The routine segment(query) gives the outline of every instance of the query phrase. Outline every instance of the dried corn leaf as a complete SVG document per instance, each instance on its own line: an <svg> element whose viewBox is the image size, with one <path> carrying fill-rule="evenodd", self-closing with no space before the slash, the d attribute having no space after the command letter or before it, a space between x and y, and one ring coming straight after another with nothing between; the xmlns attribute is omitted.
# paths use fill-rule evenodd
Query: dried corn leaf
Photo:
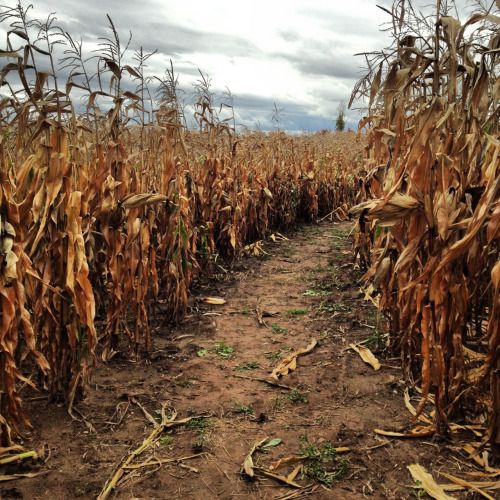
<svg viewBox="0 0 500 500"><path fill-rule="evenodd" d="M317 345L317 340L313 339L306 348L302 348L298 350L293 352L280 361L278 365L274 368L270 376L276 380L280 379L279 377L287 375L290 371L294 371L297 366L297 357L310 353Z"/></svg>
<svg viewBox="0 0 500 500"><path fill-rule="evenodd" d="M202 299L204 303L206 303L212 305L222 305L226 303L226 300L222 298L218 297L206 297Z"/></svg>
<svg viewBox="0 0 500 500"><path fill-rule="evenodd" d="M370 349L366 347L359 344L354 344L350 343L350 348L357 352L363 361L371 366L375 370L379 370L381 367L380 363L376 357L373 354Z"/></svg>
<svg viewBox="0 0 500 500"><path fill-rule="evenodd" d="M435 429L432 427L422 427L420 426L415 428L408 432L387 431L380 429L373 429L376 434L390 437L405 438L418 438L432 436L435 434Z"/></svg>
<svg viewBox="0 0 500 500"><path fill-rule="evenodd" d="M272 471L276 470L285 465L298 463L302 461L304 457L298 456L288 456L290 457L285 457L280 459L273 463L269 466L269 470Z"/></svg>
<svg viewBox="0 0 500 500"><path fill-rule="evenodd" d="M280 475L270 471L263 468L255 468L255 470L264 475L292 487L300 489L303 488L302 486L289 479L288 477Z"/></svg>
<svg viewBox="0 0 500 500"><path fill-rule="evenodd" d="M405 388L404 395L404 401L405 405L408 410L413 416L418 418L418 420L427 424L431 425L432 423L431 419L430 419L426 416L421 414L417 416L417 412L416 408L412 405L410 397L408 388Z"/></svg>
<svg viewBox="0 0 500 500"><path fill-rule="evenodd" d="M290 474L288 474L287 479L288 481L293 482L297 476L302 470L304 465L300 464L296 466Z"/></svg>
<svg viewBox="0 0 500 500"><path fill-rule="evenodd" d="M448 479L454 483L465 489L469 489L479 494L485 498L489 500L495 500L493 497L483 491L482 490L486 484L491 484L491 482L485 483L475 482L477 483L470 482L465 480L443 472L440 472L440 475ZM497 481L498 488L500 488L500 481ZM443 489L450 491L450 490L443 485Z"/></svg>
<svg viewBox="0 0 500 500"><path fill-rule="evenodd" d="M31 473L20 473L9 475L0 475L0 482L4 482L16 480L24 478L33 478L46 473L45 471L41 471L43 472Z"/></svg>
<svg viewBox="0 0 500 500"><path fill-rule="evenodd" d="M254 467L253 456L256 451L269 440L267 437L262 440L254 444L250 451L245 458L241 468L241 472L246 474L248 477L253 478L255 474Z"/></svg>
<svg viewBox="0 0 500 500"><path fill-rule="evenodd" d="M490 490L494 491L496 490L500 490L500 481L466 481L470 486L461 485L456 483L448 484L440 484L444 491L462 491L466 489L471 489L476 488L479 490ZM440 473L442 475L446 474Z"/></svg>
<svg viewBox="0 0 500 500"><path fill-rule="evenodd" d="M454 497L447 495L443 489L425 469L425 468L418 464L412 464L407 467L411 474L415 482L431 497L437 500L454 500Z"/></svg>
<svg viewBox="0 0 500 500"><path fill-rule="evenodd" d="M131 195L125 198L121 202L122 206L127 209L135 208L139 208L149 204L153 204L162 202L168 200L167 196L161 194L153 193L145 193L141 194Z"/></svg>

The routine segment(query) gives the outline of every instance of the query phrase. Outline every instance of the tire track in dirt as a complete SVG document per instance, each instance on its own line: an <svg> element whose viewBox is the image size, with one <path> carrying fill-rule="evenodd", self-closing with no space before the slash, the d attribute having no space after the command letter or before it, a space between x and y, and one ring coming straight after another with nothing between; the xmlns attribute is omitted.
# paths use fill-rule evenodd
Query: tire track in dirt
<svg viewBox="0 0 500 500"><path fill-rule="evenodd" d="M192 300L193 312L179 328L158 327L152 361L131 362L119 357L97 369L91 396L80 406L98 432L91 435L82 423L68 421L63 408L48 405L32 417L38 431L33 440L48 443L53 453L46 466L47 476L20 481L10 492L13 498L94 498L122 458L152 430L139 407L130 403L132 396L154 416L165 400L178 410L178 418L209 413L209 420L197 420L164 435L153 449L155 457L182 457L203 453L189 461L141 470L117 490L117 498L180 499L285 498L291 491L269 477L247 482L238 471L252 445L266 437L282 439L281 444L255 456L257 463L267 466L277 459L304 452L306 442L317 450L329 443L336 447L348 446L353 451L319 467L338 470L342 458L348 461L330 490L309 478L297 479L301 484L317 484L310 498L411 498L411 481L405 466L417 460L431 469L442 462L434 447L415 442L381 440L373 434L373 428L397 428L410 424L410 416L403 403L399 368L386 366L376 373L361 361L358 355L346 349L350 342L381 339L374 328L376 315L371 305L364 301L357 282L361 273L353 268L348 224L325 223L318 226L304 226L287 241L265 244L266 255L244 259L231 271L199 285ZM307 346L313 337L319 343L311 353L298 359L298 368L279 382L294 388L293 392L242 377L267 378L275 365L291 351ZM225 305L206 305L199 299L204 296L224 297Z"/></svg>

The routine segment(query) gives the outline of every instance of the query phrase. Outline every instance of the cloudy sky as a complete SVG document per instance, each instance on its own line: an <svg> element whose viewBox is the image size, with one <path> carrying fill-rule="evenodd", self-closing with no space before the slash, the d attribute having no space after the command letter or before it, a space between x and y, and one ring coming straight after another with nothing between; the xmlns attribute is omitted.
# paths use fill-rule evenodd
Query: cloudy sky
<svg viewBox="0 0 500 500"><path fill-rule="evenodd" d="M220 94L227 85L234 96L237 123L253 128L269 129L273 127L271 119L274 101L281 110L281 128L293 131L333 128L339 103L348 101L353 85L362 73L363 59L352 54L359 52L380 49L387 44L387 35L379 30L379 26L389 18L375 4L389 5L388 0L351 0L347 1L305 0L256 0L246 1L212 0L208 2L191 0L143 0L139 3L120 0L33 0L35 15L42 17L51 12L56 12L59 24L76 38L81 37L88 52L96 48L99 37L107 33L106 13L111 16L123 40L127 40L128 30L133 32L132 49L143 46L145 50L159 50L148 62L150 74L162 75L171 58L188 101L194 83L199 77L198 68L210 75L214 91ZM348 111L348 125L355 127L359 118L359 112Z"/></svg>

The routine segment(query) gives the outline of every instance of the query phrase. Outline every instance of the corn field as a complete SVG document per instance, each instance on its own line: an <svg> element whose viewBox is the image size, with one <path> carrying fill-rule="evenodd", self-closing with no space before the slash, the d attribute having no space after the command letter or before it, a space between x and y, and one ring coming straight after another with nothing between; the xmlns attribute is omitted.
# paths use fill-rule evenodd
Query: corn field
<svg viewBox="0 0 500 500"><path fill-rule="evenodd" d="M218 255L229 262L241 255L248 244L266 238L273 231L289 229L301 221L314 221L320 216L345 217L350 206L361 200L357 172L361 167L363 140L354 133L289 136L281 132L237 134L227 121L219 120L207 80L202 75L194 108L199 130L186 129L176 94L176 78L172 67L167 70L167 78L160 82L161 97L152 97L152 81L145 76L147 57L141 49L135 52L134 66L123 62L124 47L112 22L96 56L89 61L82 57L82 45L57 28L53 16L45 22L29 19L29 9L20 6L2 11L1 20L8 32L6 49L0 53L5 62L1 72L1 88L9 90L0 100L1 260L0 303L0 425L2 446L11 445L12 437L31 425L22 409L23 392L28 386L54 401L65 402L71 414L74 404L84 396L97 358L108 361L121 350L134 357L147 356L153 345L151 325L155 322L179 322L189 309L189 288L201 273L209 273Z"/></svg>
<svg viewBox="0 0 500 500"><path fill-rule="evenodd" d="M371 73L358 83L355 94L364 94L370 103L370 111L360 126L368 128L368 155L364 185L369 198L350 211L359 218L355 251L366 268L367 292L378 304L389 324L389 348L400 355L406 381L421 390L420 414L429 400L435 404L434 427L436 435L447 436L451 422L488 425L484 443L489 441L497 451L500 446L500 211L499 138L500 100L498 9L475 14L462 24L438 2L437 13L432 20L419 17L408 3L400 1L393 5L390 29L394 42L389 56L368 56Z"/></svg>
<svg viewBox="0 0 500 500"><path fill-rule="evenodd" d="M352 96L366 98L369 113L360 121L360 132L289 135L281 131L236 133L231 97L217 104L209 78L201 72L195 90L193 119L198 128L188 128L173 64L162 79L148 75L148 60L153 54L138 48L129 61L130 39L123 42L112 20L93 57L85 58L83 45L58 27L53 15L43 22L30 17L30 7L1 8L0 21L8 34L1 73L0 120L0 446L8 446L32 424L23 410L23 395L35 390L52 401L67 404L69 414L89 390L93 367L124 351L131 358L147 357L154 347L154 325L181 322L190 309L190 290L199 278L212 273L220 259L229 265L259 242L278 232L327 216L337 219L356 218L354 257L364 272L364 293L380 308L389 332L386 348L400 357L406 383L421 394L417 417L432 403L433 434L447 438L452 423L488 428L482 440L500 454L500 141L499 136L500 108L498 8L479 12L461 24L440 0L434 18L421 17L408 1L398 0L388 12L393 45L386 52L366 54L369 73L357 83Z"/></svg>

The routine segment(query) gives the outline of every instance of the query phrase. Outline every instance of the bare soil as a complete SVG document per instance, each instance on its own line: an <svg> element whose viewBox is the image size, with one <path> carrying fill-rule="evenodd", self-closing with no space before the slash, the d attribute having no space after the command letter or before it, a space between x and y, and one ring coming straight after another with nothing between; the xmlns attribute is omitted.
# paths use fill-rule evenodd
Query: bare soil
<svg viewBox="0 0 500 500"><path fill-rule="evenodd" d="M0 498L49 499L95 498L118 464L150 434L153 428L138 403L156 419L164 402L177 411L177 419L193 416L210 416L166 431L156 444L135 461L196 456L187 460L138 468L130 479L119 486L111 497L146 499L255 499L288 498L295 490L259 473L252 482L239 471L252 446L266 437L282 439L279 445L254 455L255 464L265 467L280 458L303 453L306 441L319 450L327 443L352 449L319 467L340 472L330 487L312 478L297 476L296 481L306 487L293 498L337 499L382 498L404 499L417 497L406 465L417 462L432 471L446 463L438 444L416 440L391 440L374 435L374 428L390 429L407 428L414 422L403 402L403 386L397 359L382 359L382 368L376 372L348 347L350 343L378 338L376 311L359 290L360 272L353 268L349 224L324 223L299 229L289 240L265 243L266 256L244 258L229 272L219 268L220 274L197 286L192 299L192 312L181 326L173 328L160 324L155 333L155 351L149 360L130 361L125 354L97 367L89 397L77 407L95 429L92 433L84 422L70 419L65 408L37 399L26 403L35 430L23 444L34 448L46 443L50 455L46 462L23 470L18 466L7 472L41 472L37 477L20 479L0 486ZM278 381L294 391L264 383L279 360L296 349L306 347L314 338L319 342L312 352L298 358L296 370ZM200 299L207 296L224 297L225 305L208 305ZM285 476L293 469L293 465L276 471Z"/></svg>

